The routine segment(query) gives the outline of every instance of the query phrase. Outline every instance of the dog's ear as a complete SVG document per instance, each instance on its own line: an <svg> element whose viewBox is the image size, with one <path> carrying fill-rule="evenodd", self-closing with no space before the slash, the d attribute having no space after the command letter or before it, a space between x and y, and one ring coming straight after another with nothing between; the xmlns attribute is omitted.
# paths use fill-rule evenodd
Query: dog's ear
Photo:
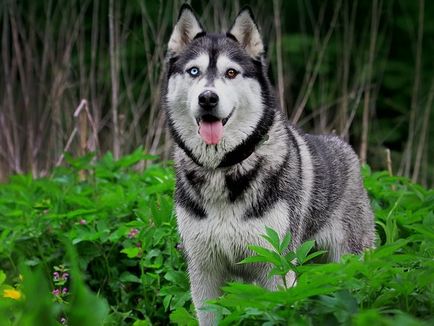
<svg viewBox="0 0 434 326"><path fill-rule="evenodd" d="M228 32L229 36L232 36L238 41L251 57L258 59L263 55L264 51L264 45L252 12L250 7L244 7L240 12L236 18L234 23Z"/></svg>
<svg viewBox="0 0 434 326"><path fill-rule="evenodd" d="M199 33L203 33L204 30L191 8L188 4L183 4L181 8L179 13L177 22L174 28L168 44L169 55L176 55L180 53Z"/></svg>

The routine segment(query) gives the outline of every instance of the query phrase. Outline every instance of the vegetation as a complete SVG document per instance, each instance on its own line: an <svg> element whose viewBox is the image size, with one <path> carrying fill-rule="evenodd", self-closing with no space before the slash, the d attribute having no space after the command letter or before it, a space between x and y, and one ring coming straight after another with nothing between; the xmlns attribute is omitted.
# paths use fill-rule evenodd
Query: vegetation
<svg viewBox="0 0 434 326"><path fill-rule="evenodd" d="M177 233L172 204L174 176L171 165L151 164L142 172L136 169L141 162L156 159L138 150L116 161L109 152L96 162L91 154L77 159L65 155L68 166L56 168L50 177L34 179L29 175L15 175L8 184L0 185L0 313L2 325L139 325L165 325L170 322L181 325L195 325L184 260ZM245 260L267 260L275 265L274 274L283 276L292 269L296 272L298 285L271 292L254 285L231 283L224 287L224 295L206 308L216 312L222 325L289 324L418 325L433 324L434 317L434 191L410 182L407 178L390 176L387 172L373 172L365 165L363 172L376 217L378 235L377 248L362 256L345 256L341 263L318 264L304 263L318 253L310 251L314 242L307 242L292 254L282 250L290 240L290 236L281 239L270 229L265 236L275 250L253 247L259 256ZM303 263L295 266L290 263L295 256Z"/></svg>

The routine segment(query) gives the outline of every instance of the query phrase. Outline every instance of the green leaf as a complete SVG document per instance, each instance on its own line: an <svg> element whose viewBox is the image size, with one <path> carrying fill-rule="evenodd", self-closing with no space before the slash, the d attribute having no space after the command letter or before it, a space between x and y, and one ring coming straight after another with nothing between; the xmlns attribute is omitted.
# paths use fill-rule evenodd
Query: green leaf
<svg viewBox="0 0 434 326"><path fill-rule="evenodd" d="M123 253L127 254L128 258L132 258L137 257L140 251L140 249L136 247L132 247L128 248L125 248L121 250L121 253Z"/></svg>
<svg viewBox="0 0 434 326"><path fill-rule="evenodd" d="M153 160L158 159L158 156L145 154L141 146L132 153L128 155L121 157L118 161L114 162L117 167L129 167L134 165L142 160Z"/></svg>
<svg viewBox="0 0 434 326"><path fill-rule="evenodd" d="M97 210L95 209L79 209L71 211L66 214L66 217L71 218L73 218L79 216L84 216L97 213Z"/></svg>
<svg viewBox="0 0 434 326"><path fill-rule="evenodd" d="M272 245L275 250L279 252L280 248L279 244L280 244L279 236L277 232L271 228L267 227L266 228L266 235L262 235L263 239L264 238Z"/></svg>
<svg viewBox="0 0 434 326"><path fill-rule="evenodd" d="M6 279L6 275L1 269L0 271L0 286L3 284Z"/></svg>
<svg viewBox="0 0 434 326"><path fill-rule="evenodd" d="M140 278L135 275L128 272L123 272L119 278L119 279L121 282L130 283L141 283L141 282Z"/></svg>
<svg viewBox="0 0 434 326"><path fill-rule="evenodd" d="M434 238L434 227L432 226L414 225L410 226L407 226L408 228L416 231L424 235L424 237L431 239L433 242Z"/></svg>
<svg viewBox="0 0 434 326"><path fill-rule="evenodd" d="M287 233L283 239L280 245L279 249L279 253L285 252L283 251L287 249L288 249L290 243L292 239L291 233Z"/></svg>
<svg viewBox="0 0 434 326"><path fill-rule="evenodd" d="M276 265L280 263L280 256L274 252L270 250L259 246L249 245L248 248L260 255L268 259L268 261Z"/></svg>
<svg viewBox="0 0 434 326"><path fill-rule="evenodd" d="M295 253L293 252L289 252L283 257L287 260L286 261L292 262L291 261L297 258Z"/></svg>
<svg viewBox="0 0 434 326"><path fill-rule="evenodd" d="M296 250L296 256L299 264L303 264L305 261L306 257L310 250L314 247L315 243L315 241L314 240L310 240L305 242Z"/></svg>
<svg viewBox="0 0 434 326"><path fill-rule="evenodd" d="M196 326L197 324L195 317L184 308L180 307L170 314L170 321L178 325L183 326Z"/></svg>
<svg viewBox="0 0 434 326"><path fill-rule="evenodd" d="M169 307L171 301L173 297L173 296L169 294L170 295L166 295L163 300L163 304L165 311L167 311Z"/></svg>
<svg viewBox="0 0 434 326"><path fill-rule="evenodd" d="M277 275L280 276L286 275L289 272L286 270L282 270L282 269L278 267L274 267L270 270L269 275L269 277Z"/></svg>
<svg viewBox="0 0 434 326"><path fill-rule="evenodd" d="M173 283L180 285L187 282L187 280L186 273L182 271L178 271L170 270L164 276L165 279Z"/></svg>
<svg viewBox="0 0 434 326"><path fill-rule="evenodd" d="M152 325L149 321L145 320L136 320L133 324L133 326L150 326Z"/></svg>
<svg viewBox="0 0 434 326"><path fill-rule="evenodd" d="M327 253L327 251L323 250L319 250L321 251L317 251L310 254L305 258L303 263L305 263L310 260L314 258L324 254L325 253Z"/></svg>
<svg viewBox="0 0 434 326"><path fill-rule="evenodd" d="M270 261L269 259L263 256L252 256L248 257L237 263L239 264L256 263L269 263Z"/></svg>
<svg viewBox="0 0 434 326"><path fill-rule="evenodd" d="M399 239L399 240L391 244L385 245L375 250L374 255L377 258L388 257L394 253L399 249L407 245L408 241L404 239Z"/></svg>

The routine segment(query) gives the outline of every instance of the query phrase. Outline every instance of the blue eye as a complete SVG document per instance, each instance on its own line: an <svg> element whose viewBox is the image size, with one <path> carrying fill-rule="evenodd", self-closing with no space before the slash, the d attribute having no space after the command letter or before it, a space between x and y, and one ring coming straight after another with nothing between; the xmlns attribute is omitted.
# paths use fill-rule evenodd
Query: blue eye
<svg viewBox="0 0 434 326"><path fill-rule="evenodd" d="M187 70L187 72L193 77L197 77L200 73L199 69L197 67L193 67Z"/></svg>

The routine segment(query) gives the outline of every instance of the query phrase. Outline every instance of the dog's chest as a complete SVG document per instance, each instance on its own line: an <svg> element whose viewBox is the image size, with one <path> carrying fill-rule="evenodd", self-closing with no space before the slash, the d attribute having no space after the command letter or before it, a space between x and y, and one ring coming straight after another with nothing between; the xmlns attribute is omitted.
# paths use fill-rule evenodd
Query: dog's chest
<svg viewBox="0 0 434 326"><path fill-rule="evenodd" d="M200 177L200 183L196 184L195 190L206 212L206 217L202 219L193 216L181 208L177 207L178 222L181 235L191 251L197 252L204 250L208 252L207 256L234 262L241 260L246 251L247 245L251 243L257 235L252 228L252 221L245 220L243 216L249 204L249 191L246 190L242 197L235 201L230 201L230 190L227 185L227 176L223 173L216 172L202 175Z"/></svg>
<svg viewBox="0 0 434 326"><path fill-rule="evenodd" d="M267 246L261 235L265 233L265 227L269 227L281 232L282 237L288 228L288 207L285 201L279 201L265 213L260 216L252 216L248 214L257 203L263 195L261 188L262 179L258 161L251 164L246 164L241 169L229 171L220 171L216 170L204 173L203 171L185 168L178 171L180 176L184 176L177 182L181 182L185 190L198 204L203 206L205 217L199 218L193 214L180 203L176 204L178 227L186 249L189 256L194 256L195 261L201 260L206 264L212 263L219 264L228 264L233 267L241 260L251 254L248 249L248 244Z"/></svg>
<svg viewBox="0 0 434 326"><path fill-rule="evenodd" d="M206 264L229 264L234 268L239 261L252 254L248 249L248 245L256 245L267 246L267 244L261 236L265 231L265 227L270 227L280 232L282 237L288 228L287 221L287 207L285 202L279 202L266 214L260 218L245 219L246 206L242 204L232 203L225 201L218 204L210 204L206 206L207 216L203 219L197 219L180 206L177 206L177 211L178 227L188 255L194 256L196 261L201 260Z"/></svg>
<svg viewBox="0 0 434 326"><path fill-rule="evenodd" d="M200 196L203 200L206 205L215 210L224 209L227 204L229 198L228 193L229 193L227 185L226 178L224 173L219 171L214 171L216 172L202 174L200 178L201 180L201 184L199 188L197 188Z"/></svg>
<svg viewBox="0 0 434 326"><path fill-rule="evenodd" d="M207 212L207 218L200 220L193 217L181 207L177 207L178 227L186 249L188 254L207 263L220 264L227 263L234 264L245 258L248 254L247 246L254 243L258 243L260 237L259 224L251 221L244 221L242 218L242 210L234 207L222 207L218 209L208 207Z"/></svg>
<svg viewBox="0 0 434 326"><path fill-rule="evenodd" d="M247 164L241 168L228 171L214 170L205 172L201 171L189 170L185 171L185 176L186 182L199 201L203 202L211 212L225 210L232 211L236 208L244 209L253 205L257 198L257 194L261 181L259 170L259 162L256 164Z"/></svg>

